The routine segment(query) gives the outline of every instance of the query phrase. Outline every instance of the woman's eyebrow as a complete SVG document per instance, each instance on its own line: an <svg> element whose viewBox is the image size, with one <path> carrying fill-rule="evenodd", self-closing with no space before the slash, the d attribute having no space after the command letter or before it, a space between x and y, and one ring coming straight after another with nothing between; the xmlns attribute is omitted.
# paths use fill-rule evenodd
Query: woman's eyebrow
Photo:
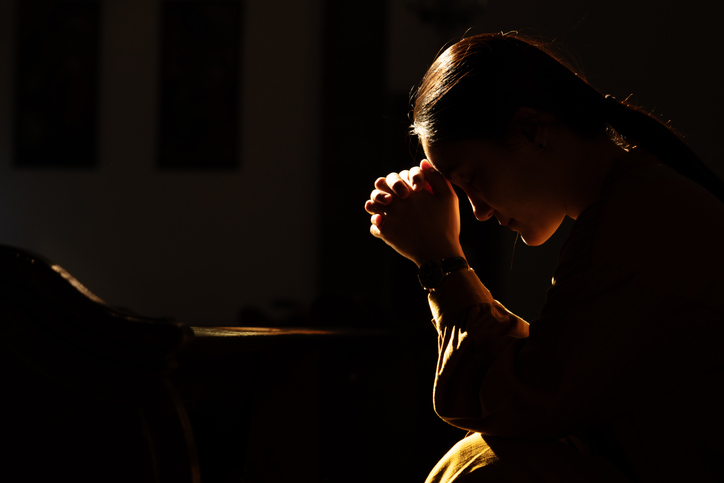
<svg viewBox="0 0 724 483"><path fill-rule="evenodd" d="M454 163L452 166L442 167L442 168L437 166L431 161L429 157L427 157L428 162L440 173L447 179L450 180L452 175L456 169L458 165Z"/></svg>
<svg viewBox="0 0 724 483"><path fill-rule="evenodd" d="M459 165L455 164L442 169L438 169L438 170L446 179L451 180L453 175L457 169Z"/></svg>

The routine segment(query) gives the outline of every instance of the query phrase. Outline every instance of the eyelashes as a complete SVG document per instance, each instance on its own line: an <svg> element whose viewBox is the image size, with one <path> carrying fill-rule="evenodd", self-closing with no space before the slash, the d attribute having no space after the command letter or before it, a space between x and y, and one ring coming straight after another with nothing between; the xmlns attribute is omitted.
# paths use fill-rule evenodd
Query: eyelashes
<svg viewBox="0 0 724 483"><path fill-rule="evenodd" d="M455 179L450 179L450 181L464 189L473 191L478 192L478 188L474 185L475 179L474 172L466 173L461 173L459 172L454 174L451 178L457 178Z"/></svg>
<svg viewBox="0 0 724 483"><path fill-rule="evenodd" d="M477 193L481 193L480 189L474 184L475 180L474 176L472 174L463 179L463 181L467 188L473 192Z"/></svg>
<svg viewBox="0 0 724 483"><path fill-rule="evenodd" d="M472 183L473 179L473 177L472 173L470 174L463 175L458 173L456 177L459 182L464 184L468 184ZM452 182L456 182L455 181L452 176L450 179Z"/></svg>

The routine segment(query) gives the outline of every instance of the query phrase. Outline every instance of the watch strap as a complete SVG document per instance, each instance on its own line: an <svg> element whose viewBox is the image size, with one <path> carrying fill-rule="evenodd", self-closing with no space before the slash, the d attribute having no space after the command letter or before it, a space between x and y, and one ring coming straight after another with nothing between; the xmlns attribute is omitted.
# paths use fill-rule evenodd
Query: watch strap
<svg viewBox="0 0 724 483"><path fill-rule="evenodd" d="M447 276L451 273L457 270L470 268L465 258L461 257L453 257L437 261L430 261L423 263L420 267L418 274L418 279L422 287L427 290L433 290L439 287Z"/></svg>
<svg viewBox="0 0 724 483"><path fill-rule="evenodd" d="M463 257L452 257L454 258L445 259L441 261L441 265L442 265L445 276L452 272L456 270L463 269L467 269L468 265L467 260Z"/></svg>

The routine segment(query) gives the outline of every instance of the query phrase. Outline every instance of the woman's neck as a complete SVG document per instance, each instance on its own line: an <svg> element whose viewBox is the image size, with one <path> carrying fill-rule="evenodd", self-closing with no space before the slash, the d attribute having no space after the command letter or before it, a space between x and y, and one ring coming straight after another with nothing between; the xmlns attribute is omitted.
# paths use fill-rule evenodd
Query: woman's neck
<svg viewBox="0 0 724 483"><path fill-rule="evenodd" d="M592 139L582 138L574 134L563 160L566 166L565 173L567 189L565 195L565 204L567 215L575 220L587 207L599 199L605 181L611 169L619 160L628 155L627 151L616 144L607 136L602 135Z"/></svg>

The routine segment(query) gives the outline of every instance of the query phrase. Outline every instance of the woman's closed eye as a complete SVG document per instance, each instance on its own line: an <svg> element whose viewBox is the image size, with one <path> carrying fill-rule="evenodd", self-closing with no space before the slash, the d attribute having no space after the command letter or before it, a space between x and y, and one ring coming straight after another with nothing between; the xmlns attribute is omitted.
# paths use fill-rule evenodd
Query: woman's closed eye
<svg viewBox="0 0 724 483"><path fill-rule="evenodd" d="M474 177L472 173L467 175L461 176L461 182L466 186L470 188L475 189L474 182Z"/></svg>
<svg viewBox="0 0 724 483"><path fill-rule="evenodd" d="M458 173L451 174L448 178L452 183L457 184L471 184L473 177L472 173Z"/></svg>

